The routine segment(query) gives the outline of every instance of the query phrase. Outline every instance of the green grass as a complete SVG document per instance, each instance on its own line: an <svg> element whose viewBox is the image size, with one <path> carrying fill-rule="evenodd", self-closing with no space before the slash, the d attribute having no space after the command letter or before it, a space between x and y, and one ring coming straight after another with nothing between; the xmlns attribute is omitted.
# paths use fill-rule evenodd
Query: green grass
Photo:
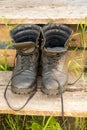
<svg viewBox="0 0 87 130"><path fill-rule="evenodd" d="M4 66L1 60L0 61L0 69L1 71L5 71L9 70L9 67L7 59L7 50L5 48L4 55L4 59L5 63Z"/></svg>
<svg viewBox="0 0 87 130"><path fill-rule="evenodd" d="M0 115L0 129L3 130L64 130L62 122L62 119L59 117L55 117L49 116L51 117L39 116L31 116L23 115L25 116L19 115L13 115L7 114L5 115ZM66 117L66 130L87 130L87 118L78 118L80 117L72 118Z"/></svg>
<svg viewBox="0 0 87 130"><path fill-rule="evenodd" d="M4 63L3 65L1 58L0 61L0 70L2 71L6 71L10 70L9 63L8 65L7 52L8 48L12 46L12 43L8 43L5 48L4 51Z"/></svg>
<svg viewBox="0 0 87 130"><path fill-rule="evenodd" d="M85 18L85 24L81 23L83 22L81 20L77 26L77 29L76 34L75 32L72 36L74 39L74 36L78 36L79 34L80 40L80 44L79 48L78 46L71 49L73 50L72 54L68 63L68 71L77 78L79 78L81 74L81 70L82 70L82 74L85 67L86 69L86 64L84 60L83 60L85 56L85 54L84 56L85 52L87 49L86 37L85 36L87 28L87 23ZM79 51L79 55L76 55L75 52L76 52Z"/></svg>

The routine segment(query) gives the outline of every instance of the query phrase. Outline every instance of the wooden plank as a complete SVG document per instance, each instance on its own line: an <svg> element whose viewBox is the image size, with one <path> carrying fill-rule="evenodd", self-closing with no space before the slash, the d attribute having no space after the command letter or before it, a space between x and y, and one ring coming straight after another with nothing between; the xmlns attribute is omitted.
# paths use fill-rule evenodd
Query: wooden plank
<svg viewBox="0 0 87 130"><path fill-rule="evenodd" d="M46 95L41 92L39 88L41 87L41 78L38 78L38 89L35 95L34 96L28 103L21 111L17 111L17 112L10 109L6 103L5 99L4 98L4 91L7 84L11 76L11 73L13 72L0 72L0 105L0 113L4 113L3 114L7 113L11 114L28 115L42 115L51 116L49 115L57 116L61 116L61 102L60 95L52 96ZM86 87L87 88L87 78L86 78L84 86L84 88L82 84L82 88L80 91L79 88L79 82L76 84L74 86L77 90L75 90L72 92L71 93L70 89L63 93L64 105L64 114L65 116L74 117L87 117L87 92L85 90L87 89L84 89ZM10 88L9 88L8 92L7 90L8 99L12 106L16 108L18 108L23 105L26 100L27 99L29 95L19 95L11 93ZM79 81L83 84L83 81L81 80ZM67 86L68 89L71 86ZM73 85L72 87L73 88Z"/></svg>
<svg viewBox="0 0 87 130"><path fill-rule="evenodd" d="M11 42L11 39L9 29L9 24L7 28L6 24L5 26L1 26L0 24L0 42L7 42L7 43Z"/></svg>
<svg viewBox="0 0 87 130"><path fill-rule="evenodd" d="M31 1L32 0L26 0L22 1L18 0L15 1L11 0L4 0L2 1L0 0L0 15L1 17L3 16L8 19L10 24L23 24L27 23L40 24L55 23L72 24L78 24L81 20L84 24L85 22L85 17L87 16L86 11L87 13L87 1L82 1L82 2L77 0L73 2L67 0L63 1L65 0L60 1L54 0L50 2L49 0L46 1L46 0L42 2L43 1L39 0L35 2L35 0ZM0 17L0 24L5 24L5 22L2 17L1 19Z"/></svg>
<svg viewBox="0 0 87 130"><path fill-rule="evenodd" d="M76 30L77 30L77 25L72 25L72 24L66 25L70 27L74 30L74 32L68 45L69 47L83 47L84 45L82 45L82 42L81 39L82 39L82 35L80 34L77 35ZM8 26L5 25L0 25L0 44L2 44L3 42L10 43L12 40L10 35L10 30L12 28L12 25L10 25L8 24ZM87 43L87 38L86 38L87 37L87 33L84 34L85 37L85 41ZM14 25L13 25L14 26ZM86 46L87 46L87 45Z"/></svg>
<svg viewBox="0 0 87 130"><path fill-rule="evenodd" d="M11 67L15 66L14 65L15 58L16 52L16 50L11 49L5 50L7 49L0 49L0 62L3 64L7 64Z"/></svg>
<svg viewBox="0 0 87 130"><path fill-rule="evenodd" d="M81 40L82 39L82 35L81 34L75 35L77 33L74 33L71 38L70 43L69 41L68 46L69 48L76 47L82 47L83 49L84 46ZM1 28L0 31L0 44L4 43L3 42L7 43L11 43L12 40L11 39L10 35L8 34L10 34L9 30L5 28ZM85 45L87 49L87 33L84 34L85 38ZM73 26L71 26L72 28L73 30ZM75 27L74 29L76 29ZM3 33L2 34L2 32L3 32Z"/></svg>
<svg viewBox="0 0 87 130"><path fill-rule="evenodd" d="M30 1L32 0L26 0L20 1L22 0L16 0L15 2L12 0L6 0L8 1L2 0L4 1L0 0L0 4L3 5L3 3L5 3L11 5L16 5L22 7L25 5L27 6L28 2L30 6L35 5L37 6L42 5L40 6L45 5L45 6L48 5L58 5L59 3L63 4L62 3L66 4L67 2L68 4L71 3L77 4L75 3L79 4L77 3L87 2L87 0L68 0L70 1L66 0L43 0L43 3L42 0L36 0L38 1L34 0Z"/></svg>
<svg viewBox="0 0 87 130"><path fill-rule="evenodd" d="M87 48L87 33L84 34L84 39L85 43L83 43L83 36L80 34L74 33L72 36L70 41L68 45L69 48L77 47L84 48L84 47Z"/></svg>
<svg viewBox="0 0 87 130"><path fill-rule="evenodd" d="M10 43L12 40L10 35L10 31L14 25L9 25L8 23L6 27L6 25L1 25L0 23L0 43L7 42L5 43ZM76 31L77 25L67 25L69 26L75 31Z"/></svg>
<svg viewBox="0 0 87 130"><path fill-rule="evenodd" d="M7 63L10 67L14 67L14 63L16 54L16 50L14 49L15 50L11 49L6 50L4 49L0 49L0 62L3 64ZM86 58L87 52L87 51L83 52L85 51L78 51L80 50L76 51L70 50L69 52L68 50L67 61L68 63L70 59L71 60L76 60L77 63L83 66ZM79 59L80 56L80 61Z"/></svg>
<svg viewBox="0 0 87 130"><path fill-rule="evenodd" d="M9 23L6 27L6 25L0 25L0 43L7 42L5 43L10 43L12 40L10 34L10 30L13 28L11 27L15 25L9 25ZM76 34L77 27L76 23L75 25L69 24L70 25L66 25L73 29L74 33L71 38L71 40L69 46L71 47L78 46L82 46L80 45L81 43L81 34L76 35L77 33ZM87 38L87 33L85 33L86 42L87 44L87 39L86 36Z"/></svg>

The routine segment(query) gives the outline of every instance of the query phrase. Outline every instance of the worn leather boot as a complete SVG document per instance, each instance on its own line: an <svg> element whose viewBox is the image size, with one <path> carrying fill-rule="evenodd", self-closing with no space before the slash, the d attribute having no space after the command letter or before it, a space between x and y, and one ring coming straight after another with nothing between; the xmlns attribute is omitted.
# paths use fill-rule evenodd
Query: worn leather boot
<svg viewBox="0 0 87 130"><path fill-rule="evenodd" d="M27 24L25 25L21 25L17 27L11 31L11 36L14 42L13 45L16 50L17 50L16 63L12 76L11 83L11 88L12 92L19 94L26 94L32 92L36 90L36 82L38 66L38 59L39 55L38 46L38 42L40 34L40 27L37 25Z"/></svg>
<svg viewBox="0 0 87 130"><path fill-rule="evenodd" d="M64 25L58 24L48 24L43 27L43 33L42 31L43 36L42 49L42 89L41 87L42 92L43 92L50 95L54 95L64 92L66 90L67 80L68 80L67 75L66 57L67 53L67 48L66 44L70 37L72 33L72 30L68 27Z"/></svg>

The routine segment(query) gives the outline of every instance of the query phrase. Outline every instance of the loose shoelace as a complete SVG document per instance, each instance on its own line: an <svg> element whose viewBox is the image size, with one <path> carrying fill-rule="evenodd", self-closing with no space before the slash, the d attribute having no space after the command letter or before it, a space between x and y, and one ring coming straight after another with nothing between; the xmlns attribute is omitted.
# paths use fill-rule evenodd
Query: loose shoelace
<svg viewBox="0 0 87 130"><path fill-rule="evenodd" d="M26 101L22 107L21 105L21 107L16 109L12 107L8 100L7 95L7 91L11 82L12 79L19 75L23 72L24 72L27 67L29 67L28 64L29 66L29 61L28 62L27 60L26 67L21 69L20 67L20 70L19 70L14 74L13 75L9 81L5 89L4 93L4 97L8 105L12 110L17 111L18 111L24 108L32 97L35 95L36 91L36 90L30 94L29 95L28 99ZM23 64L26 62L23 62L27 59L25 58L28 58L28 55L27 55L23 57L23 54L22 57L22 61L23 59L22 65L23 67ZM18 53L15 58L16 59L18 55ZM14 67L15 65L15 60L14 62ZM32 54L31 55L32 57Z"/></svg>
<svg viewBox="0 0 87 130"><path fill-rule="evenodd" d="M54 67L56 67L56 64L59 64L59 61L61 57L62 56L67 52L63 53L57 54L56 55L50 56L45 53L44 52L45 57L47 57L47 64L45 70L46 71L47 70L48 71ZM64 103L63 98L62 89L59 81L57 80L55 81L58 83L59 89L58 89L61 101L61 113L64 127L64 130L66 130L65 122L64 113ZM44 68L46 63L43 63L43 66ZM62 73L64 73L65 75L65 73L60 71L61 70L56 69Z"/></svg>
<svg viewBox="0 0 87 130"><path fill-rule="evenodd" d="M61 56L63 56L66 52L62 54L57 54L57 55L52 57L50 56L46 57L48 58L47 70L51 69L52 68L57 64L59 63L59 58L60 60ZM64 106L63 95L61 86L59 81L57 80L56 80L59 86L59 89L58 90L60 95L61 101L61 113L63 122L64 130L67 130L66 125L66 121L64 117ZM71 83L66 84L68 85L74 85L81 77L83 73L83 71L78 78L78 79ZM57 69L59 71L62 73L65 73L61 71ZM45 55L47 56L46 53ZM77 62L75 59L74 60Z"/></svg>
<svg viewBox="0 0 87 130"><path fill-rule="evenodd" d="M59 81L57 80L56 80L59 86L59 89L58 90L60 95L61 103L61 111L62 119L64 127L64 130L66 130L65 120L64 115L64 102L63 98L62 89Z"/></svg>
<svg viewBox="0 0 87 130"><path fill-rule="evenodd" d="M16 109L12 107L8 100L7 95L7 91L10 83L13 78L19 74L22 74L20 73L24 71L22 71L16 75L13 76L9 81L5 89L4 93L4 97L9 107L10 108L15 111L19 111L25 107L31 98L35 95L36 91L31 94L28 98L24 104L24 105L19 108Z"/></svg>
<svg viewBox="0 0 87 130"><path fill-rule="evenodd" d="M54 67L55 66L57 65L55 64L59 64L59 62L60 58L67 52L63 53L60 53L59 55L59 53L55 55L53 55L51 56L44 53L45 57L47 57L48 62L47 65L46 65L48 70ZM45 64L47 63L42 63ZM44 65L43 64L43 66L44 66Z"/></svg>
<svg viewBox="0 0 87 130"><path fill-rule="evenodd" d="M22 109L27 105L27 103L32 99L33 96L34 96L37 91L34 92L30 95L24 104L24 105L17 109L13 108L9 102L7 97L7 91L11 81L16 76L20 74L25 70L21 70L21 69L18 71L19 72L12 76L12 78L9 81L6 87L4 92L4 97L8 105L11 109L15 111L18 111ZM66 130L66 126L65 123L66 123L66 121L64 117L64 100L63 100L63 93L62 93L62 89L60 83L58 80L57 83L58 83L59 87L58 91L61 91L59 92L60 93L60 98L61 98L61 113L62 113L62 120L63 120L64 130ZM77 80L75 80L73 83L68 83L68 85L72 85L75 84L80 79L83 73L83 71ZM56 61L56 59L54 58L54 61ZM57 58L60 58L59 56ZM55 62L54 62L55 65ZM57 59L58 60L58 59ZM51 60L50 60L51 61ZM58 61L57 61L58 62ZM77 61L76 61L77 62Z"/></svg>

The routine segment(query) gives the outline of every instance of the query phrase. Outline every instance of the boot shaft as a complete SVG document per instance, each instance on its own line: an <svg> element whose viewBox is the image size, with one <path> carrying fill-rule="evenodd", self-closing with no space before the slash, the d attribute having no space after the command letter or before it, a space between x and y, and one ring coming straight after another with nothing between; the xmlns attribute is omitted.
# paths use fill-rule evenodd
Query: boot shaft
<svg viewBox="0 0 87 130"><path fill-rule="evenodd" d="M38 67L39 52L39 48L38 48L40 32L40 27L36 25L30 24L25 24L27 25L22 25L18 26L14 29L11 31L11 35L13 40L13 45L16 50L17 50L16 59L16 63L12 76L11 84L11 88L12 92L20 94L27 94L35 91L36 89L36 82Z"/></svg>
<svg viewBox="0 0 87 130"><path fill-rule="evenodd" d="M68 27L64 25L58 24L47 24L49 25L45 25L43 28L43 33L42 31L43 36L43 40L44 38L42 45L42 55L43 69L44 71L43 72L49 71L53 71L55 69L60 71L64 71L62 70L66 71L67 70L65 66L66 60L67 50L68 46L67 48L66 44L68 41L72 33L72 30Z"/></svg>
<svg viewBox="0 0 87 130"><path fill-rule="evenodd" d="M43 72L42 70L43 74L48 72L52 72L53 73L54 72L55 74L55 71L60 71L67 72L67 66L66 68L67 64L66 59L67 53L67 49L63 48L64 49L60 48L57 48L57 50L55 47L55 50L51 48L52 49L47 49L45 48L42 53L42 58ZM56 53L55 51L56 50Z"/></svg>
<svg viewBox="0 0 87 130"><path fill-rule="evenodd" d="M43 39L42 46L43 47L47 48L48 47L52 48L55 47L66 47L67 49L67 43L69 40L73 32L73 30L67 26L60 24L47 24L49 25L45 25L42 30Z"/></svg>
<svg viewBox="0 0 87 130"><path fill-rule="evenodd" d="M33 44L28 42L27 44L29 44L24 46L23 45L23 49L20 45L20 47L15 46L15 47L17 51L16 66L17 71L18 69L27 70L36 71L36 69L38 65L39 51L38 46L34 45L36 44L34 42ZM24 42L23 44L25 44Z"/></svg>
<svg viewBox="0 0 87 130"><path fill-rule="evenodd" d="M42 89L41 87L42 92L43 92L50 95L54 95L59 94L65 91L66 89L67 82L68 78L66 59L67 53L68 52L67 49L68 49L67 45L66 45L72 33L72 30L68 27L64 25L58 24L48 24L43 27L42 35L43 34L42 52Z"/></svg>
<svg viewBox="0 0 87 130"><path fill-rule="evenodd" d="M39 50L38 48L39 44L40 28L39 26L30 24L26 24L26 25L17 26L16 28L11 31L11 36L13 40L13 45L14 47L17 51L17 57L15 70L16 68L17 70L22 68L22 69L26 70L26 69L30 70L29 69L33 71L35 70L36 67L37 69L37 65L39 54Z"/></svg>
<svg viewBox="0 0 87 130"><path fill-rule="evenodd" d="M26 24L24 25L20 25L15 28L12 30L11 30L10 34L14 43L28 42L30 41L34 42L38 44L38 40L40 35L40 27L37 25L30 24Z"/></svg>

